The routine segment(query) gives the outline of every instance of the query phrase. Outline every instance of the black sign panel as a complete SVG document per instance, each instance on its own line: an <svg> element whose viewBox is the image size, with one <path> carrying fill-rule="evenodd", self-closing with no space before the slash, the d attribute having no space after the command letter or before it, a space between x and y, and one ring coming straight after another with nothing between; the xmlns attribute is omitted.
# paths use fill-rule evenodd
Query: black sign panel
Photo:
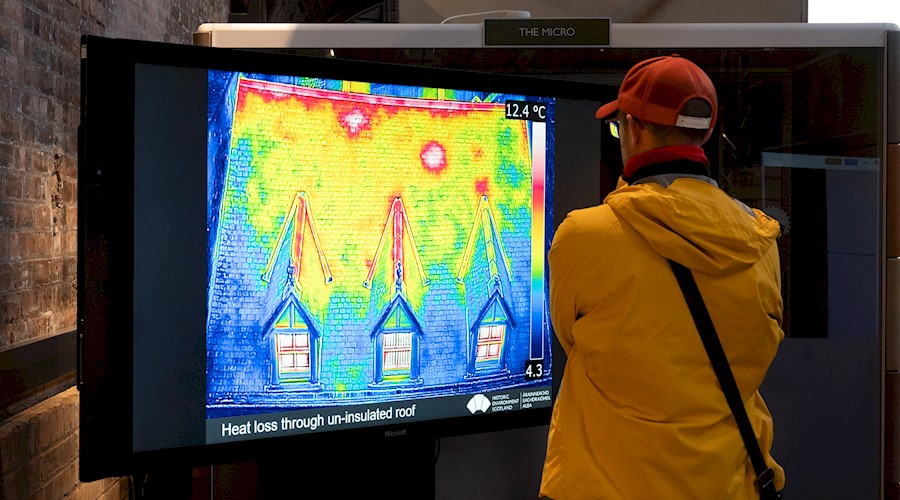
<svg viewBox="0 0 900 500"><path fill-rule="evenodd" d="M543 19L530 19L484 19L484 46L493 46L608 46L610 42L610 18L565 19L561 18Z"/></svg>

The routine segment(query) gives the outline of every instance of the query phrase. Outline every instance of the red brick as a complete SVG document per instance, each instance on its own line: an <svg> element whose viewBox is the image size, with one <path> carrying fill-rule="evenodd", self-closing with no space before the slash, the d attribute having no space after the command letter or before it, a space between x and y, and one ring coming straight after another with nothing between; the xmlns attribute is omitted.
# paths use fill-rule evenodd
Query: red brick
<svg viewBox="0 0 900 500"><path fill-rule="evenodd" d="M0 105L3 105L3 108L13 112L17 110L13 108L17 105L17 102L13 102L12 95L12 85L16 84L13 75L7 75L7 78L0 81ZM7 68L5 63L7 59L12 59L12 57L1 52L0 53L0 62L3 62L2 67Z"/></svg>
<svg viewBox="0 0 900 500"><path fill-rule="evenodd" d="M23 2L19 1L12 1L6 0L0 4L0 18L4 19L10 22L10 24L17 26L21 26Z"/></svg>
<svg viewBox="0 0 900 500"><path fill-rule="evenodd" d="M16 469L20 469L24 465L32 451L28 447L28 428L29 422L22 420L12 419L0 428L0 441L4 445L0 447L0 475L4 476Z"/></svg>
<svg viewBox="0 0 900 500"><path fill-rule="evenodd" d="M11 54L15 52L12 46L15 33L12 29L4 26L0 26L0 51L2 51Z"/></svg>
<svg viewBox="0 0 900 500"><path fill-rule="evenodd" d="M44 95L40 95L37 97L36 108L38 114L37 118L40 120L49 120L49 112L51 100L48 96Z"/></svg>
<svg viewBox="0 0 900 500"><path fill-rule="evenodd" d="M55 332L66 331L73 329L76 322L76 313L74 307L76 303L74 298L70 302L62 303L54 310L61 310L65 312L59 313L54 312L51 316L51 331ZM74 297L75 289L74 290L74 283L71 289L72 291L70 295ZM68 306L65 308L61 307L63 306Z"/></svg>
<svg viewBox="0 0 900 500"><path fill-rule="evenodd" d="M77 182L73 179L63 179L63 202L68 205L72 205L77 203Z"/></svg>
<svg viewBox="0 0 900 500"><path fill-rule="evenodd" d="M21 113L31 116L35 113L36 100L37 96L33 91L23 91L21 98Z"/></svg>
<svg viewBox="0 0 900 500"><path fill-rule="evenodd" d="M51 498L55 499L60 498L69 498L78 483L77 463L73 461L69 463L65 469L61 472L59 476L55 477L52 483L51 482L53 496Z"/></svg>
<svg viewBox="0 0 900 500"><path fill-rule="evenodd" d="M17 203L15 203L9 199L2 199L0 202L0 230L8 230L15 227L16 211ZM0 174L0 179L2 179L2 174Z"/></svg>
<svg viewBox="0 0 900 500"><path fill-rule="evenodd" d="M32 172L44 174L51 172L53 163L50 155L43 151L37 150L32 156L31 168ZM46 181L46 176L44 178ZM52 182L48 180L47 182Z"/></svg>
<svg viewBox="0 0 900 500"><path fill-rule="evenodd" d="M72 4L55 1L50 4L50 17L55 27L61 28L66 27L77 27L80 23L80 16ZM52 41L59 43L60 41L57 35Z"/></svg>
<svg viewBox="0 0 900 500"><path fill-rule="evenodd" d="M3 487L2 492L3 498L16 499L20 499L29 498L29 494L31 493L29 479L24 469L19 469L0 476L0 483Z"/></svg>
<svg viewBox="0 0 900 500"><path fill-rule="evenodd" d="M58 207L61 201L61 192L63 185L62 180L62 176L59 171L59 166L58 161L54 159L47 163L50 175L48 177L48 192L53 201L53 206Z"/></svg>
<svg viewBox="0 0 900 500"><path fill-rule="evenodd" d="M15 204L15 218L14 227L17 229L33 229L34 225L34 220L33 205L21 203Z"/></svg>
<svg viewBox="0 0 900 500"><path fill-rule="evenodd" d="M0 181L3 185L3 195L8 199L21 199L23 195L23 188L24 176L19 172L7 170L0 172Z"/></svg>
<svg viewBox="0 0 900 500"><path fill-rule="evenodd" d="M47 195L46 186L47 184L42 175L32 175L25 178L25 191L23 195L26 200L37 201L43 201L47 199Z"/></svg>
<svg viewBox="0 0 900 500"><path fill-rule="evenodd" d="M25 338L25 322L20 318L16 318L8 321L4 320L0 323L0 346L11 345L16 339Z"/></svg>
<svg viewBox="0 0 900 500"><path fill-rule="evenodd" d="M64 281L74 280L77 275L77 258L65 258L63 261L63 273L61 279Z"/></svg>
<svg viewBox="0 0 900 500"><path fill-rule="evenodd" d="M31 339L37 336L45 336L51 333L49 326L50 324L50 320L49 315L46 316L43 315L39 316L27 317L24 319L25 329L21 332L14 332L12 338L13 343L23 342Z"/></svg>
<svg viewBox="0 0 900 500"><path fill-rule="evenodd" d="M54 145L56 137L56 133L54 129L54 125L46 118L37 122L36 123L36 139L39 144L46 146L50 146Z"/></svg>
<svg viewBox="0 0 900 500"><path fill-rule="evenodd" d="M51 269L51 259L38 259L30 261L27 265L32 282L35 286L42 287L50 283Z"/></svg>
<svg viewBox="0 0 900 500"><path fill-rule="evenodd" d="M30 0L30 3L39 11L43 13L49 13L50 11L49 0Z"/></svg>
<svg viewBox="0 0 900 500"><path fill-rule="evenodd" d="M17 116L8 112L0 111L0 139L3 139L16 141L21 139L22 135L22 128L18 120Z"/></svg>
<svg viewBox="0 0 900 500"><path fill-rule="evenodd" d="M55 256L50 258L50 281L58 281L62 279L63 271L63 264L64 260L57 256Z"/></svg>
<svg viewBox="0 0 900 500"><path fill-rule="evenodd" d="M10 233L4 238L0 238L0 240L4 240L7 244L6 251L7 261L13 262L20 259L20 233Z"/></svg>
<svg viewBox="0 0 900 500"><path fill-rule="evenodd" d="M41 309L39 308L38 295L29 290L27 293L22 293L21 312L24 317L29 317L38 313ZM28 285L30 280L26 279L25 281Z"/></svg>
<svg viewBox="0 0 900 500"><path fill-rule="evenodd" d="M47 114L46 118L48 122L55 123L59 122L62 118L61 111L61 106L57 100L48 101ZM60 57L56 56L56 61ZM56 68L53 69L57 72Z"/></svg>
<svg viewBox="0 0 900 500"><path fill-rule="evenodd" d="M20 133L20 139L22 142L31 144L35 142L36 136L36 124L34 120L23 116L19 119L21 120Z"/></svg>
<svg viewBox="0 0 900 500"><path fill-rule="evenodd" d="M71 205L69 206L62 207L62 209L58 214L57 224L60 224L77 230L78 218L78 212L77 205Z"/></svg>
<svg viewBox="0 0 900 500"><path fill-rule="evenodd" d="M60 306L73 307L77 304L77 290L75 282L66 282L58 286L58 298Z"/></svg>
<svg viewBox="0 0 900 500"><path fill-rule="evenodd" d="M33 157L33 161L32 168L35 173L48 174L52 172L54 161L52 155L47 153L46 148L42 148L37 151ZM48 183L53 181L48 175L43 176Z"/></svg>
<svg viewBox="0 0 900 500"><path fill-rule="evenodd" d="M56 313L57 310L62 315L62 309L57 308L56 299L56 288L52 282L49 285L40 287L35 289L38 297L38 304L41 311Z"/></svg>
<svg viewBox="0 0 900 500"><path fill-rule="evenodd" d="M9 339L11 344L14 343L21 342L22 340L29 339L28 333L26 329L26 324L24 318L17 318L16 320L10 323L10 327L8 331Z"/></svg>
<svg viewBox="0 0 900 500"><path fill-rule="evenodd" d="M22 14L22 25L27 33L37 36L41 35L40 17L38 13L31 8L25 7Z"/></svg>
<svg viewBox="0 0 900 500"><path fill-rule="evenodd" d="M77 181L78 173L78 156L66 154L61 146L58 145L54 147L54 151L52 155L52 165L58 165L59 172L63 178L72 179L73 181ZM60 136L67 135L61 132ZM77 139L77 134L72 135Z"/></svg>
<svg viewBox="0 0 900 500"><path fill-rule="evenodd" d="M30 232L24 233L25 239L24 257L27 259L44 258L49 257L54 246L53 238L51 234L47 233Z"/></svg>
<svg viewBox="0 0 900 500"><path fill-rule="evenodd" d="M50 253L46 255L56 255L60 253L62 249L63 243L61 236L59 232L55 234L47 233L48 238L50 242L49 252Z"/></svg>
<svg viewBox="0 0 900 500"><path fill-rule="evenodd" d="M56 437L52 435L54 413L52 410L56 403L50 402L45 407L40 409L40 412L36 412L36 417L30 427L29 437L33 455L41 455L55 441Z"/></svg>
<svg viewBox="0 0 900 500"><path fill-rule="evenodd" d="M16 153L15 170L21 170L30 169L33 156L34 156L34 148L30 145L23 145L19 144L16 149Z"/></svg>
<svg viewBox="0 0 900 500"><path fill-rule="evenodd" d="M21 310L22 292L14 292L10 293L6 293L0 297L0 316L3 322L11 322L20 319L22 315Z"/></svg>
<svg viewBox="0 0 900 500"><path fill-rule="evenodd" d="M37 87L39 81L43 76L40 71L41 70L22 56L19 67L20 73L19 75L22 80L29 83L25 87L28 89L33 89Z"/></svg>
<svg viewBox="0 0 900 500"><path fill-rule="evenodd" d="M57 95L57 86L60 80L51 73L44 67L40 67L39 70L42 78L37 82L37 87L42 94L51 95Z"/></svg>
<svg viewBox="0 0 900 500"><path fill-rule="evenodd" d="M50 478L58 474L71 465L72 459L76 454L78 449L76 435L69 428L69 433L61 436L59 441L39 457L40 463L40 477L45 478Z"/></svg>
<svg viewBox="0 0 900 500"><path fill-rule="evenodd" d="M33 295L36 295L37 299L37 306L39 311L52 311L56 310L55 306L56 306L54 298L55 295L53 286L44 286L37 289Z"/></svg>
<svg viewBox="0 0 900 500"><path fill-rule="evenodd" d="M31 286L31 279L30 272L26 263L16 263L19 264L15 266L16 272L13 273L14 287L16 289L25 289ZM24 305L24 297L25 297L31 294L23 294L22 297Z"/></svg>
<svg viewBox="0 0 900 500"><path fill-rule="evenodd" d="M68 230L61 233L62 239L62 250L65 255L76 255L77 251L77 231L73 230Z"/></svg>
<svg viewBox="0 0 900 500"><path fill-rule="evenodd" d="M14 148L12 144L6 143L0 143L0 169L7 168L11 170L14 156Z"/></svg>
<svg viewBox="0 0 900 500"><path fill-rule="evenodd" d="M15 281L13 275L18 268L18 266L15 267L11 264L2 259L2 253L0 253L0 290L6 290L11 291L15 289ZM1 462L0 466L2 466Z"/></svg>
<svg viewBox="0 0 900 500"><path fill-rule="evenodd" d="M52 233L54 223L53 221L54 217L50 208L46 203L33 206L34 227L39 230L51 231Z"/></svg>

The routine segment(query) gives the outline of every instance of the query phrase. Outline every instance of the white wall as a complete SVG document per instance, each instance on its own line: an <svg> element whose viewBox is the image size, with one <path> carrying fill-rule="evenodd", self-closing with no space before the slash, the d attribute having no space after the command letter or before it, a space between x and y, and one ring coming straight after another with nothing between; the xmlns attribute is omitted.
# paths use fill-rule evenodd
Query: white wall
<svg viewBox="0 0 900 500"><path fill-rule="evenodd" d="M830 23L834 22L849 23L862 23L883 22L892 23L900 25L900 2L887 0L855 0L851 3L844 0L807 0L808 23Z"/></svg>

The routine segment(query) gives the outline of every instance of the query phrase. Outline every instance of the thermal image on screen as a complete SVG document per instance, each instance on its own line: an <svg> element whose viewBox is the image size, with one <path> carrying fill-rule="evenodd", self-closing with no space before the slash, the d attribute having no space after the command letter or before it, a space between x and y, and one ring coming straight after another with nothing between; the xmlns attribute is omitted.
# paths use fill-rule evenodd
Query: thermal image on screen
<svg viewBox="0 0 900 500"><path fill-rule="evenodd" d="M550 335L545 317L546 179L552 179L547 140L554 106L553 99L419 87L212 71L209 77L209 161L208 216L207 417L211 418L332 407L340 423L360 422L383 412L417 412L416 419L443 416L444 407L429 410L424 400L460 397L459 413L473 414L471 395L550 385ZM419 401L416 405L383 406L399 401Z"/></svg>

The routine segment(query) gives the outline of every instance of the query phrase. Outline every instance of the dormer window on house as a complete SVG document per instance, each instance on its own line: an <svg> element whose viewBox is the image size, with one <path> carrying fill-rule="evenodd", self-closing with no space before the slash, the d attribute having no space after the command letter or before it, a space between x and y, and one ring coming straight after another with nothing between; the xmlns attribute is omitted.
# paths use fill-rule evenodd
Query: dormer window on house
<svg viewBox="0 0 900 500"><path fill-rule="evenodd" d="M507 310L502 306L502 297L494 294L473 333L474 347L474 368L476 373L493 373L501 371L505 366L505 345L507 337L507 330L510 325L510 321Z"/></svg>
<svg viewBox="0 0 900 500"><path fill-rule="evenodd" d="M269 332L273 341L275 350L273 374L273 381L276 385L283 386L300 383L317 383L316 362L316 355L317 335L309 327L296 301L289 299L272 325Z"/></svg>
<svg viewBox="0 0 900 500"><path fill-rule="evenodd" d="M398 296L393 303L390 312L375 333L373 339L376 356L375 377L375 383L405 383L417 379L418 373L418 342L419 328L411 319L402 298Z"/></svg>

